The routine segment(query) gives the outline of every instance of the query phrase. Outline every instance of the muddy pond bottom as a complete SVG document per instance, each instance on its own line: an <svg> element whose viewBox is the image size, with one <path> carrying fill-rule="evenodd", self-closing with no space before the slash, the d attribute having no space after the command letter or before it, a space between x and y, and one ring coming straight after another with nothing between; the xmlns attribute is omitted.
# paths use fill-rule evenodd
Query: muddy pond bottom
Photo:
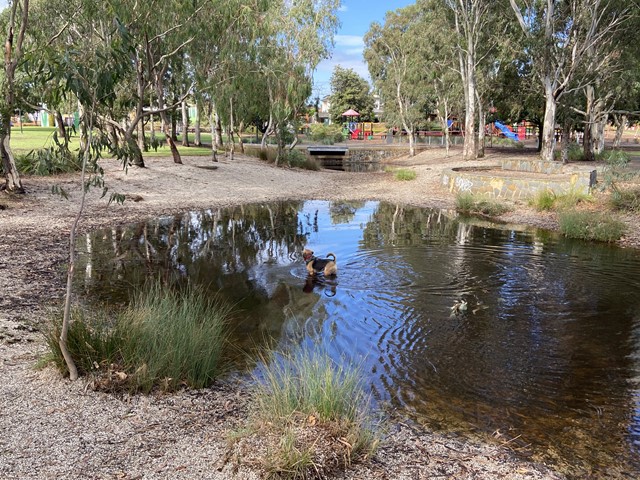
<svg viewBox="0 0 640 480"><path fill-rule="evenodd" d="M506 226L488 226L457 218L453 213L373 202L340 202L313 201L247 205L234 208L193 212L118 229L98 231L86 237L75 287L96 302L125 303L134 288L153 276L175 284L196 283L236 305L233 339L238 351L249 352L265 347L285 350L296 347L324 349L337 362L360 367L377 406L394 409L431 428L467 435L480 434L509 445L516 453L554 465L576 477L638 477L640 473L640 256L637 251L567 240L543 230L518 231ZM300 252L306 247L321 255L331 252L337 256L339 272L337 278L308 278Z"/></svg>

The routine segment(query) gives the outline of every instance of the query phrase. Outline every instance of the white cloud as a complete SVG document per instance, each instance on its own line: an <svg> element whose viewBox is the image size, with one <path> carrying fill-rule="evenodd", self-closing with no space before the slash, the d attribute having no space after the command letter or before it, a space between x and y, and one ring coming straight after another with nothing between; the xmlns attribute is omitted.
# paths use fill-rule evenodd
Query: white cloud
<svg viewBox="0 0 640 480"><path fill-rule="evenodd" d="M353 47L358 47L362 50L364 47L364 41L362 36L354 35L336 35L334 36L336 46Z"/></svg>
<svg viewBox="0 0 640 480"><path fill-rule="evenodd" d="M339 12L346 12L348 11L348 7L345 5L341 5L338 9Z"/></svg>

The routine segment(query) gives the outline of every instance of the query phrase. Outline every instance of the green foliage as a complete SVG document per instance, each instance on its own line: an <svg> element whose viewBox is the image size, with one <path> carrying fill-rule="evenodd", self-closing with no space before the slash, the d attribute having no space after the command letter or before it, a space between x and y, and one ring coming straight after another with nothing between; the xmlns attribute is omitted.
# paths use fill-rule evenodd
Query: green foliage
<svg viewBox="0 0 640 480"><path fill-rule="evenodd" d="M619 193L619 184L632 180L639 175L638 171L628 168L630 158L627 152L619 150L606 150L597 156L597 160L604 162L606 166L602 167L599 185L601 190L609 190L613 192L613 196L621 197Z"/></svg>
<svg viewBox="0 0 640 480"><path fill-rule="evenodd" d="M607 166L619 168L623 168L627 166L629 162L630 158L628 153L622 150L608 149L596 155L596 160L599 161L604 162Z"/></svg>
<svg viewBox="0 0 640 480"><path fill-rule="evenodd" d="M208 297L204 292L190 288L181 293L165 290L158 283L137 294L130 306L116 314L115 320L92 316L86 312L76 309L70 324L68 345L80 374L95 373L99 380L96 384L108 389L114 388L147 392L157 388L169 391L177 390L185 385L194 388L202 388L211 384L222 368L222 356L230 311L228 307ZM45 335L53 363L63 372L68 372L59 348L60 322L56 317Z"/></svg>
<svg viewBox="0 0 640 480"><path fill-rule="evenodd" d="M432 12L427 8L415 4L403 8L387 12L383 26L374 21L364 38L365 44L364 56L377 92L385 99L384 118L387 123L399 127L405 127L413 132L422 125L426 124L428 115L435 105L432 83L433 62L429 55L433 52L431 44L439 41L425 34L425 27L433 21Z"/></svg>
<svg viewBox="0 0 640 480"><path fill-rule="evenodd" d="M373 116L374 100L368 82L357 74L354 70L348 68L344 68L338 65L335 68L330 80L331 86L331 94L330 99L331 104L330 111L331 118L334 123L341 124L346 120L340 115L349 109L355 109L360 115L359 120L372 120Z"/></svg>
<svg viewBox="0 0 640 480"><path fill-rule="evenodd" d="M567 237L588 240L592 240L604 242L613 242L619 240L625 232L625 224L605 213L597 212L568 210L559 214L558 218L561 232Z"/></svg>
<svg viewBox="0 0 640 480"><path fill-rule="evenodd" d="M583 148L579 145L575 143L570 143L568 147L568 161L571 162L585 161L586 157ZM562 160L562 151L558 150L554 150L554 159L558 161Z"/></svg>
<svg viewBox="0 0 640 480"><path fill-rule="evenodd" d="M511 210L509 206L498 202L476 197L471 193L467 192L461 192L456 197L456 211L463 215L476 215L494 217L499 216Z"/></svg>
<svg viewBox="0 0 640 480"><path fill-rule="evenodd" d="M496 137L492 137L491 142L494 147L503 147L523 149L524 147L524 143L520 141L513 140L513 139L495 136Z"/></svg>
<svg viewBox="0 0 640 480"><path fill-rule="evenodd" d="M591 195L575 191L571 191L565 194L559 195L549 190L545 190L537 193L535 197L529 202L537 211L565 210L569 208L572 208L581 203L590 202L594 201Z"/></svg>
<svg viewBox="0 0 640 480"><path fill-rule="evenodd" d="M634 189L617 189L612 192L610 203L613 209L621 211L640 213L640 191L639 187Z"/></svg>
<svg viewBox="0 0 640 480"><path fill-rule="evenodd" d="M319 142L330 145L344 140L341 125L332 124L328 125L316 123L311 125L311 139L315 142Z"/></svg>
<svg viewBox="0 0 640 480"><path fill-rule="evenodd" d="M62 151L54 147L42 148L44 149L33 150L25 155L16 155L16 164L18 169L21 173L42 176L46 176L79 171L82 167L81 161L69 151Z"/></svg>
<svg viewBox="0 0 640 480"><path fill-rule="evenodd" d="M541 190L534 196L530 203L537 211L549 211L554 209L556 198L556 194L550 190Z"/></svg>
<svg viewBox="0 0 640 480"><path fill-rule="evenodd" d="M263 366L257 374L252 415L252 430L264 438L273 439L266 449L266 453L261 460L267 473L287 478L309 478L313 475L324 474L336 468L344 468L354 461L371 455L378 445L378 438L372 427L373 419L368 412L369 404L360 379L361 375L358 369L349 369L337 364L325 353L300 351L293 355L273 355L263 360ZM270 431L265 435L264 429Z"/></svg>
<svg viewBox="0 0 640 480"><path fill-rule="evenodd" d="M298 168L315 171L320 170L320 166L316 160L306 155L300 150L293 149L285 153L284 160L283 164L293 168Z"/></svg>
<svg viewBox="0 0 640 480"><path fill-rule="evenodd" d="M396 180L403 181L410 181L415 179L417 175L415 171L413 170L403 169L400 169L396 170L394 175L396 179Z"/></svg>

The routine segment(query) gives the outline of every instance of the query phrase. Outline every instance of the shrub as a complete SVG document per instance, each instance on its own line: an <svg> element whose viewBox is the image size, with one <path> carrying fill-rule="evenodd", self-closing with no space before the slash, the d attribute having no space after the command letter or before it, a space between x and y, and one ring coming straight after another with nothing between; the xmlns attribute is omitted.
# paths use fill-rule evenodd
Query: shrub
<svg viewBox="0 0 640 480"><path fill-rule="evenodd" d="M412 170L404 169L399 169L395 171L395 178L398 180L403 181L407 181L414 180L416 177L416 172Z"/></svg>
<svg viewBox="0 0 640 480"><path fill-rule="evenodd" d="M222 354L226 336L226 321L230 313L229 308L208 297L204 292L190 288L182 292L165 291L158 283L136 294L131 306L116 314L114 321L92 318L78 309L69 331L69 350L82 375L94 371L99 375L98 386L105 389L122 388L127 390L148 392L155 388L171 391L178 389L185 385L194 388L209 386L222 369ZM67 369L58 347L61 320L57 322L45 333L53 361L64 373Z"/></svg>
<svg viewBox="0 0 640 480"><path fill-rule="evenodd" d="M592 240L606 242L613 242L620 239L624 233L625 229L625 224L604 213L592 212L581 212L573 210L562 212L559 216L560 231L567 237L588 240Z"/></svg>
<svg viewBox="0 0 640 480"><path fill-rule="evenodd" d="M378 443L371 416L367 413L369 403L362 386L358 369L349 370L336 364L325 353L301 351L293 355L274 355L264 360L262 369L257 373L253 409L250 419L252 426L248 435L260 436L262 448L251 461L258 461L270 476L289 478L324 478L333 470L346 467L356 460L366 458L374 452Z"/></svg>
<svg viewBox="0 0 640 480"><path fill-rule="evenodd" d="M30 151L27 155L18 155L16 158L16 166L21 173L42 176L46 176L72 172L81 170L82 164L75 155L73 155L70 151L52 147Z"/></svg>
<svg viewBox="0 0 640 480"><path fill-rule="evenodd" d="M636 212L640 212L640 189L636 189L627 190L617 189L613 191L610 202L613 209L621 211Z"/></svg>
<svg viewBox="0 0 640 480"><path fill-rule="evenodd" d="M517 141L509 138L501 137L493 137L491 141L492 142L492 146L497 147L523 148L524 148L524 143L521 141Z"/></svg>
<svg viewBox="0 0 640 480"><path fill-rule="evenodd" d="M556 198L555 193L549 190L541 190L534 196L530 203L538 211L548 211L553 209L555 204Z"/></svg>
<svg viewBox="0 0 640 480"><path fill-rule="evenodd" d="M590 195L572 190L562 195L557 195L555 203L556 209L562 210L572 208L581 203L589 203L593 202L593 197Z"/></svg>
<svg viewBox="0 0 640 480"><path fill-rule="evenodd" d="M311 139L316 142L320 142L324 144L332 144L338 142L342 142L344 138L343 139L342 129L339 125L333 124L329 125L319 124L313 124L310 126L311 134Z"/></svg>
<svg viewBox="0 0 640 480"><path fill-rule="evenodd" d="M609 167L626 167L628 164L630 159L629 154L621 150L604 150L604 151L596 155L596 160L605 162Z"/></svg>
<svg viewBox="0 0 640 480"><path fill-rule="evenodd" d="M585 157L583 148L579 145L575 143L570 143L568 149L568 162L584 161ZM562 156L562 151L557 149L554 153L554 160L561 160Z"/></svg>
<svg viewBox="0 0 640 480"><path fill-rule="evenodd" d="M507 205L494 201L483 199L477 199L474 195L469 192L461 192L456 197L456 211L463 215L476 215L493 217L501 215L511 210Z"/></svg>
<svg viewBox="0 0 640 480"><path fill-rule="evenodd" d="M299 168L310 170L320 170L320 166L316 160L305 155L302 151L294 149L285 153L284 163L290 167Z"/></svg>

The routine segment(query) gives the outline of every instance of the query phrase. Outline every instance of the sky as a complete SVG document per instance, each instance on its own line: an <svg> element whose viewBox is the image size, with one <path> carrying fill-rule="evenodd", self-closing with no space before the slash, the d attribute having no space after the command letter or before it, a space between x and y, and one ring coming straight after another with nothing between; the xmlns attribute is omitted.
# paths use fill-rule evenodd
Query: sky
<svg viewBox="0 0 640 480"><path fill-rule="evenodd" d="M363 52L364 46L363 37L373 22L384 23L385 13L389 10L394 10L415 3L415 0L342 0L340 9L338 13L341 24L335 37L335 47L331 58L320 63L314 74L314 96L322 97L330 93L330 78L335 66L339 65L344 68L350 68L364 78L370 81L366 64L363 58Z"/></svg>

